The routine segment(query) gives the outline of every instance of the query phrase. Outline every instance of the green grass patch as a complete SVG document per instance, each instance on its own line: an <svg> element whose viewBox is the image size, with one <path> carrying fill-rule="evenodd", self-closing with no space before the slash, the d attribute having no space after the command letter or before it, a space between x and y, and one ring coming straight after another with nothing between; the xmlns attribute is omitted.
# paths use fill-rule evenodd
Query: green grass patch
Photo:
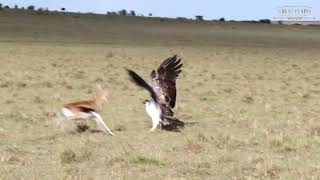
<svg viewBox="0 0 320 180"><path fill-rule="evenodd" d="M162 161L155 158L145 157L141 156L137 156L139 157L136 157L130 161L130 162L134 164L147 165L163 166L167 165L166 164L166 163Z"/></svg>
<svg viewBox="0 0 320 180"><path fill-rule="evenodd" d="M203 101L212 101L212 102L217 100L218 98L215 96L203 96L205 97L201 97L200 100Z"/></svg>

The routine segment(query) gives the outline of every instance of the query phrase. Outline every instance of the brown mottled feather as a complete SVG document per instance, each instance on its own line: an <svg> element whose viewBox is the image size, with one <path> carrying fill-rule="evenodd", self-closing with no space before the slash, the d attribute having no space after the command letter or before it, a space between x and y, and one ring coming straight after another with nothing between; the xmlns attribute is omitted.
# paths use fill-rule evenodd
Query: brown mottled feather
<svg viewBox="0 0 320 180"><path fill-rule="evenodd" d="M151 85L154 90L159 98L160 104L163 106L162 109L165 114L169 116L173 116L173 112L171 109L175 107L176 97L176 80L181 72L181 67L184 65L181 63L181 59L177 59L176 55L172 56L174 57L170 57L165 60L164 61L159 67L156 71L154 69L151 73Z"/></svg>

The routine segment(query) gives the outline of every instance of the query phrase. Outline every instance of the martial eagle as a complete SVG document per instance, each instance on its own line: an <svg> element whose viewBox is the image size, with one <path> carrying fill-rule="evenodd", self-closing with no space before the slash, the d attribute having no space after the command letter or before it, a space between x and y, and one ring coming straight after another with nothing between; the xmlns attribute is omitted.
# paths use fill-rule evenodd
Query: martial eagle
<svg viewBox="0 0 320 180"><path fill-rule="evenodd" d="M177 96L176 87L176 81L178 77L181 72L181 67L184 65L181 63L181 59L177 59L176 55L173 56L168 58L160 65L158 69L151 72L151 81L149 85L143 78L141 78L138 74L131 70L127 69L129 75L134 83L139 86L147 90L150 94L152 99L150 100L145 100L144 103L148 114L151 118L153 124L150 130L151 131L155 130L160 123L161 129L172 131L178 131L179 129L184 127L184 122L181 121L174 117L173 109L176 103L176 94Z"/></svg>

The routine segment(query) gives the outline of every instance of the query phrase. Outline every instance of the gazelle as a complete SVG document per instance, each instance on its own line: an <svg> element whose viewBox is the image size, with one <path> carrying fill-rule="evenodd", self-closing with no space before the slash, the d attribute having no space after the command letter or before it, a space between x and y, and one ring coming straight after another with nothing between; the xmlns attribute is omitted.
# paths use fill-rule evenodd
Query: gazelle
<svg viewBox="0 0 320 180"><path fill-rule="evenodd" d="M96 85L98 86L98 91L94 100L89 100L70 103L64 105L61 109L59 114L57 118L58 120L58 125L60 125L65 122L71 120L95 120L96 122L99 126L103 126L106 131L104 132L108 132L107 131L112 135L114 135L108 127L104 122L102 118L97 112L101 111L103 104L108 101L108 92L104 87L103 89L100 85Z"/></svg>

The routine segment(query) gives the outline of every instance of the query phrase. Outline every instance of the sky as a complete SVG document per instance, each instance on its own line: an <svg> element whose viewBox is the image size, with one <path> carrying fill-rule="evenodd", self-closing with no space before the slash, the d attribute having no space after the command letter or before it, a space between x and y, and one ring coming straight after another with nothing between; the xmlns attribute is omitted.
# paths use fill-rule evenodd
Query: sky
<svg viewBox="0 0 320 180"><path fill-rule="evenodd" d="M193 0L157 0L159 1L151 0L0 0L0 3L12 7L15 5L26 7L33 4L36 8L41 7L47 7L51 10L60 10L63 6L67 11L76 12L91 12L104 14L108 11L118 11L122 9L133 10L138 14L148 15L151 12L153 16L168 17L183 17L192 18L196 15L203 15L205 19L209 20L216 19L223 17L228 20L248 20L271 19L279 16L279 6L306 6L311 8L311 12L308 16L312 16L313 20L320 20L320 0L241 0Z"/></svg>

